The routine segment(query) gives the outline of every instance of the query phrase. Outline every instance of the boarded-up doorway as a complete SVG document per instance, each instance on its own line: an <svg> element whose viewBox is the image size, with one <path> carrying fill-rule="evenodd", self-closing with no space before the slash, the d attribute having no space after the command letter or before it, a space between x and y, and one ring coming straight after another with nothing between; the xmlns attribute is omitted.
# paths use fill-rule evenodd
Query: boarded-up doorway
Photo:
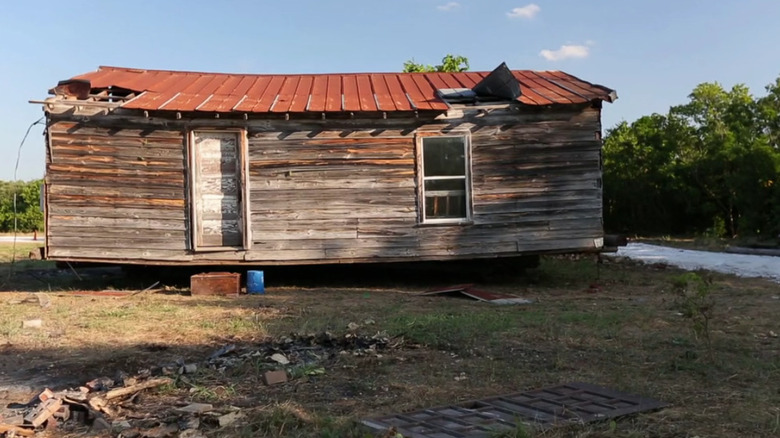
<svg viewBox="0 0 780 438"><path fill-rule="evenodd" d="M194 249L207 249L246 247L246 238L245 227L246 219L243 198L244 189L242 168L244 164L244 154L243 133L239 131L194 131L191 138L191 162L194 235Z"/></svg>

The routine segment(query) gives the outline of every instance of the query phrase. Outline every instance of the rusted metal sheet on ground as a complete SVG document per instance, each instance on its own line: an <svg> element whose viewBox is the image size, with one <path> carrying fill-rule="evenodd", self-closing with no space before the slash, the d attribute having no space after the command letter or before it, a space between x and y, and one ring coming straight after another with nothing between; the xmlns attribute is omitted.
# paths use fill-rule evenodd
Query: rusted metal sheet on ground
<svg viewBox="0 0 780 438"><path fill-rule="evenodd" d="M240 273L218 272L208 273L199 274L191 276L191 295L238 295L240 292Z"/></svg>
<svg viewBox="0 0 780 438"><path fill-rule="evenodd" d="M419 295L422 296L438 295L455 296L460 296L480 301L503 305L508 304L529 304L534 301L512 295L477 290L473 284L463 284L427 291Z"/></svg>
<svg viewBox="0 0 780 438"><path fill-rule="evenodd" d="M364 420L363 425L378 431L393 430L407 438L442 438L489 437L501 432L516 430L519 422L525 427L542 428L570 424L579 424L610 419L645 411L657 410L668 405L663 402L590 384L577 382L541 389L466 402L455 405L433 408L402 414L397 414Z"/></svg>

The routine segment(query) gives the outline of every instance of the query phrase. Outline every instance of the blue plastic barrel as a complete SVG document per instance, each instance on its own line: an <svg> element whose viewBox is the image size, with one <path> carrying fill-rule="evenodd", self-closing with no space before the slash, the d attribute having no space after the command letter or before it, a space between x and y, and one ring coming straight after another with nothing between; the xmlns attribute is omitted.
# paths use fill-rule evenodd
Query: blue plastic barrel
<svg viewBox="0 0 780 438"><path fill-rule="evenodd" d="M249 270L247 274L247 294L265 294L264 279L264 271Z"/></svg>

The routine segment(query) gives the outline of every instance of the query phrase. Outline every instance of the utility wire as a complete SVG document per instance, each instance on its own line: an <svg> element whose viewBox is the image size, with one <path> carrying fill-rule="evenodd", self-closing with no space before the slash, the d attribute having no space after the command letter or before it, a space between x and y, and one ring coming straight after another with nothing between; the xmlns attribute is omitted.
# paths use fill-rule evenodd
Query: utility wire
<svg viewBox="0 0 780 438"><path fill-rule="evenodd" d="M17 176L19 164L20 164L21 152L27 138L34 126L40 124L44 121L45 117L42 117L31 124L27 129L18 148L16 161L13 176L14 191L13 198L13 216L14 226L13 235L12 256L8 279L13 275L16 258L16 249L18 226L17 197Z"/></svg>

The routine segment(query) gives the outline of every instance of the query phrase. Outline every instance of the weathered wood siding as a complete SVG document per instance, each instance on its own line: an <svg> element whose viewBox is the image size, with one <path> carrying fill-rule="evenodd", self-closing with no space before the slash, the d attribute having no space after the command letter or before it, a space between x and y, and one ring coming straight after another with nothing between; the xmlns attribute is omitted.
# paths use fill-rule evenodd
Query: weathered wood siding
<svg viewBox="0 0 780 438"><path fill-rule="evenodd" d="M201 120L194 122L167 120L138 128L116 118L117 128L90 128L60 121L50 127L51 159L48 168L49 256L56 258L144 262L284 264L414 260L504 256L530 253L593 249L602 235L601 213L600 110L596 107L571 107L520 113L513 108L487 113L474 110L456 111L435 120L335 120L285 121ZM191 251L186 197L185 135L190 129L241 127L248 132L249 201L252 240L250 250L199 252ZM419 225L416 180L416 133L471 133L472 222L460 225ZM133 119L136 126L145 122L138 117Z"/></svg>
<svg viewBox="0 0 780 438"><path fill-rule="evenodd" d="M47 248L49 258L114 259L118 257L133 257L154 250L176 251L183 255L189 246L188 226L185 189L186 185L184 137L181 131L157 129L110 127L98 127L85 123L59 121L48 126L49 144L46 181L47 193Z"/></svg>
<svg viewBox="0 0 780 438"><path fill-rule="evenodd" d="M602 237L600 171L599 110L595 108L524 114L511 113L481 118L464 115L420 126L415 130L352 130L346 137L342 131L303 131L292 133L269 131L250 132L249 153L253 248L247 259L265 262L292 260L367 260L407 258L442 259L453 257L510 255L527 252L593 249L596 239ZM415 182L415 132L439 132L450 135L467 132L471 134L473 222L466 225L436 225L418 224L418 197Z"/></svg>

